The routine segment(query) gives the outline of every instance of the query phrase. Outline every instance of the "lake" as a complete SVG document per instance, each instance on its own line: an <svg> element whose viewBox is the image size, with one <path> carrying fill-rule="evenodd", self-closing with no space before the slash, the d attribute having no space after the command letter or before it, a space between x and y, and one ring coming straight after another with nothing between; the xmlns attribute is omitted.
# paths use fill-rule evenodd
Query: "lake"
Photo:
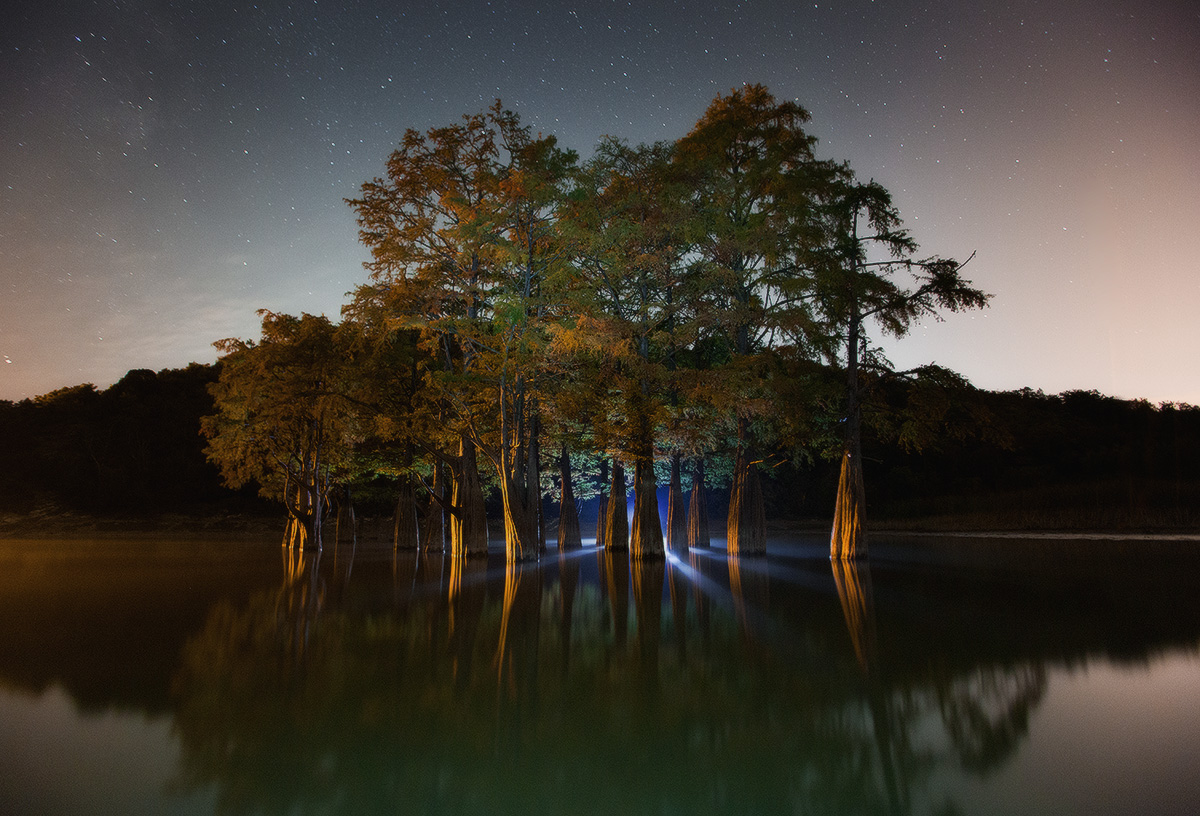
<svg viewBox="0 0 1200 816"><path fill-rule="evenodd" d="M165 540L146 535L139 538L0 540L0 812L7 814L561 813L1054 814L1200 814L1200 561L1196 539L875 537L870 566L832 567L821 536L772 538L767 557L730 559L722 549L696 550L646 565L593 548L507 569L501 556L465 562L362 544L291 558L270 538Z"/></svg>

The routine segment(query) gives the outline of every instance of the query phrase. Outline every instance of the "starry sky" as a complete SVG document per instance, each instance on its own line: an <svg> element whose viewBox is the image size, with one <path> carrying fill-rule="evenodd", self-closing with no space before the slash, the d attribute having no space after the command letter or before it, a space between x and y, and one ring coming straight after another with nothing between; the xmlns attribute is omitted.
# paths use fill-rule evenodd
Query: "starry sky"
<svg viewBox="0 0 1200 816"><path fill-rule="evenodd" d="M337 315L347 293L366 278L352 214L343 201L376 174L406 128L445 126L499 98L528 124L587 156L604 133L640 142L683 136L715 95L752 81L810 109L820 158L847 159L859 175L887 186L924 253L974 259L964 274L995 297L988 310L928 322L888 349L898 367L936 360L986 389L1090 389L1125 398L1200 403L1200 254L1200 5L1193 0L923 0L593 2L272 0L256 3L155 0L65 0L19 4L0 27L0 399L22 399L86 381L105 388L132 368L159 369L215 360L212 340L258 336L257 309Z"/></svg>

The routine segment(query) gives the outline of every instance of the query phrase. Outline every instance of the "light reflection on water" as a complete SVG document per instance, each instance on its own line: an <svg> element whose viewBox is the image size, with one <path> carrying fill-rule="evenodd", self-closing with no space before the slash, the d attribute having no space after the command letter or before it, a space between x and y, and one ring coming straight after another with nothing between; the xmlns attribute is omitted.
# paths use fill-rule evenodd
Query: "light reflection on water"
<svg viewBox="0 0 1200 816"><path fill-rule="evenodd" d="M1063 557L1052 564L970 563L927 550L912 559L911 541L880 549L872 567L835 567L811 555L819 540L775 544L771 557L729 560L720 549L674 554L664 563L632 564L625 554L588 549L524 566L357 548L293 560L264 544L0 542L0 754L13 759L0 770L2 812L346 813L423 812L1054 813L1200 813L1200 618L1193 555Z"/></svg>

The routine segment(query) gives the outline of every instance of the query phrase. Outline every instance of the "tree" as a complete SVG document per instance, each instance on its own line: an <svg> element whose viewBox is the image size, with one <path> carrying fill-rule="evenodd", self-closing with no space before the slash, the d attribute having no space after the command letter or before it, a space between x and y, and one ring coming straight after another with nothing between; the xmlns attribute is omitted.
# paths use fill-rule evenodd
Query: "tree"
<svg viewBox="0 0 1200 816"><path fill-rule="evenodd" d="M553 138L534 138L513 113L502 109L498 101L488 112L464 117L461 124L420 133L410 130L388 160L388 176L363 185L363 198L348 201L357 211L361 240L371 249L373 260L366 264L376 282L390 291L396 318L420 330L425 345L441 364L429 377L446 422L458 435L458 454L452 458L452 553L465 554L487 548L476 459L481 453L496 469L504 510L506 556L511 560L537 558L542 538L540 468L539 361L546 339L542 282L559 255L553 236L554 211L560 198L559 185L574 162L574 154L558 149Z"/></svg>
<svg viewBox="0 0 1200 816"><path fill-rule="evenodd" d="M309 549L321 549L321 526L328 509L332 489L350 478L351 450L358 434L356 410L345 392L347 371L351 364L338 328L323 316L303 315L299 317L262 311L262 337L258 343L231 338L213 344L222 352L220 378L211 387L216 413L202 419L202 431L208 440L205 455L217 464L227 485L236 489L250 481L259 483L262 496L284 502L289 517L287 541Z"/></svg>
<svg viewBox="0 0 1200 816"><path fill-rule="evenodd" d="M691 239L694 244L705 300L697 312L708 317L703 329L711 366L721 369L721 377L713 380L709 398L733 415L735 466L728 520L727 540L730 553L760 553L765 551L765 517L755 453L752 422L773 412L761 365L761 356L774 353L780 344L805 342L813 327L808 270L804 262L809 247L819 238L816 203L821 189L828 181L832 166L813 158L815 139L802 129L810 114L796 103L777 101L762 85L747 85L715 99L689 134L678 142L675 165L692 191Z"/></svg>
<svg viewBox="0 0 1200 816"><path fill-rule="evenodd" d="M867 557L863 515L865 503L861 445L863 402L867 380L894 372L879 347L870 342L869 330L873 323L886 335L901 338L917 320L944 311L956 312L985 306L990 297L961 276L963 264L938 256L916 259L917 244L905 228L887 190L875 182L858 183L845 167L823 206L827 237L812 259L821 314L827 333L838 341L830 360L840 364L845 373L845 398L840 472L831 542L831 559L846 560Z"/></svg>
<svg viewBox="0 0 1200 816"><path fill-rule="evenodd" d="M487 553L487 528L475 447L462 416L463 401L452 386L472 376L477 364L475 350L464 335L468 328L482 320L490 272L485 263L486 230L478 229L493 182L492 172L496 149L494 134L482 114L464 117L462 123L428 131L408 130L387 161L387 175L362 185L362 198L346 200L356 211L360 240L371 250L372 260L365 264L376 286L359 289L358 297L377 297L392 322L419 330L426 351L439 362L427 377L440 418L450 439L442 444L427 440L431 454L444 460L450 471L450 495L447 503L451 521L451 553L457 557Z"/></svg>
<svg viewBox="0 0 1200 816"><path fill-rule="evenodd" d="M617 497L624 492L624 463L632 466L634 478L634 515L629 546L634 557L663 557L663 538L657 503L655 473L656 441L671 394L670 352L673 347L676 311L673 297L683 273L686 244L681 233L683 201L670 175L671 146L664 143L632 147L616 139L605 139L583 169L570 207L568 231L576 251L576 280L571 290L574 335L571 346L592 358L594 379L586 385L600 404L592 414L597 442L621 461L614 463L610 524L605 533L606 547L621 546L624 506Z"/></svg>
<svg viewBox="0 0 1200 816"><path fill-rule="evenodd" d="M443 467L436 453L447 449L456 440L444 436L436 402L425 380L435 361L427 348L422 348L418 331L392 319L389 298L393 292L383 285L359 287L353 302L343 308L343 329L356 357L351 388L365 415L364 428L365 437L355 453L364 472L397 480L393 542L395 549L423 549L443 551L445 526L443 507L450 500L439 477ZM423 509L418 499L418 484L426 484L430 497Z"/></svg>

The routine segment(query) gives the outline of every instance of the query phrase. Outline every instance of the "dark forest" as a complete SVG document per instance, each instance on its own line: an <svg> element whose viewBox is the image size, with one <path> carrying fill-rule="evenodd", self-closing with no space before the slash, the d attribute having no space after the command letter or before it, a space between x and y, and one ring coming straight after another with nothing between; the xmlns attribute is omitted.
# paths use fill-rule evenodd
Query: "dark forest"
<svg viewBox="0 0 1200 816"><path fill-rule="evenodd" d="M956 432L915 453L871 430L864 437L865 468L872 487L866 517L877 526L917 529L1171 529L1195 526L1200 497L1200 407L1117 399L1088 390L1051 395L1029 390L990 392L964 386L955 396L961 416L950 425ZM199 419L214 410L208 386L217 380L218 365L196 365L157 372L137 369L106 390L83 384L19 402L0 401L0 507L10 524L73 514L99 518L177 515L208 519L249 514L277 520L280 507L257 498L254 485L235 491L224 487L217 468L205 459ZM769 519L826 528L837 484L837 463L814 453L803 463L788 461L766 471L764 490ZM394 484L378 478L358 490L361 513L387 517L394 506ZM886 406L898 417L913 395L903 383L887 395ZM713 517L720 518L729 494L718 472L711 499ZM585 518L595 515L594 500L583 500L580 507ZM559 509L547 499L547 515L557 517ZM499 512L493 489L489 516Z"/></svg>

